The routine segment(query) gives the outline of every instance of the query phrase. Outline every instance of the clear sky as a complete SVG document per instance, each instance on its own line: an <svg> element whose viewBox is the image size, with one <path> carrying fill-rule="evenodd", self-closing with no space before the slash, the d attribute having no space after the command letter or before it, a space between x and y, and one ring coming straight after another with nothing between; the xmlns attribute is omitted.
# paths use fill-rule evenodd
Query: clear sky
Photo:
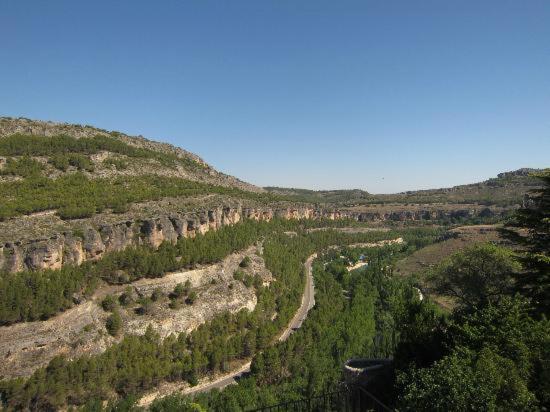
<svg viewBox="0 0 550 412"><path fill-rule="evenodd" d="M478 181L518 167L550 167L550 4L549 0L441 1L252 0L120 1L4 0L0 2L0 115L87 124L167 141L197 153L219 170L256 184L312 188L361 188L376 193L445 186Z"/></svg>

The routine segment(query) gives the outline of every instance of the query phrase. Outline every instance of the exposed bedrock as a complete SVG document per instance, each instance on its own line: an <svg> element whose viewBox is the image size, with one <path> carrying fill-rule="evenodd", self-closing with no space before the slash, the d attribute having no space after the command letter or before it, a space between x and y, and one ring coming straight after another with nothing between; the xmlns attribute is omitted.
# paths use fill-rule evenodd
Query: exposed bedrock
<svg viewBox="0 0 550 412"><path fill-rule="evenodd" d="M220 207L195 213L174 213L145 220L127 221L88 227L82 233L53 233L51 238L10 242L0 245L0 270L13 273L25 270L58 269L65 264L80 265L83 261L101 259L105 253L123 250L131 246L148 245L156 249L164 242L176 243L179 238L191 238L225 226L235 224L244 219L250 219L258 221L269 221L274 218L291 219L319 219L323 218L332 220L348 218L363 222L423 220L481 216L485 217L501 213L501 210L486 207L447 209L428 208L411 210L382 211L326 210L311 207L261 208L243 207L239 205L234 207Z"/></svg>

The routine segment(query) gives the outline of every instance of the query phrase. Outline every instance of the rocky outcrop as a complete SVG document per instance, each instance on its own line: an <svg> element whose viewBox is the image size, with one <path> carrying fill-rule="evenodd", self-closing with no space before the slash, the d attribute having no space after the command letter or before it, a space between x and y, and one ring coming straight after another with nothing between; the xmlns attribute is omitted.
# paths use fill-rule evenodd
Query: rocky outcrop
<svg viewBox="0 0 550 412"><path fill-rule="evenodd" d="M122 250L134 243L135 232L134 223L129 221L116 225L105 225L100 227L99 232L99 236L103 244L103 248L106 252ZM96 235L93 236L98 239Z"/></svg>
<svg viewBox="0 0 550 412"><path fill-rule="evenodd" d="M63 239L57 237L52 239L31 244L25 255L24 263L28 269L32 270L47 269L51 269L53 270L62 268L63 258L63 248L64 244Z"/></svg>
<svg viewBox="0 0 550 412"><path fill-rule="evenodd" d="M85 260L95 260L100 259L105 251L105 245L103 241L99 232L93 228L89 228L84 235L83 244L84 256Z"/></svg>
<svg viewBox="0 0 550 412"><path fill-rule="evenodd" d="M24 262L24 253L20 242L13 243L9 242L4 245L3 252L3 257L4 263L3 270L12 273L21 271L25 269Z"/></svg>
<svg viewBox="0 0 550 412"><path fill-rule="evenodd" d="M82 240L76 237L69 233L65 235L64 241L63 256L63 263L67 264L76 265L80 265L84 261L85 257L85 253L83 249L83 245Z"/></svg>
<svg viewBox="0 0 550 412"><path fill-rule="evenodd" d="M333 220L347 218L362 222L431 220L459 218L478 216L488 217L501 212L487 207L450 209L420 208L413 210L381 210L367 211L345 210L326 210L310 207L244 207L237 205L216 208L195 213L178 213L142 220L120 222L88 227L82 234L70 233L56 234L49 238L23 242L10 242L0 246L0 271L13 272L25 270L58 269L64 264L80 265L83 261L101 259L105 253L123 250L130 246L147 245L157 249L163 242L175 243L181 238L191 238L228 225L233 225L244 219L251 219L257 221L269 221L274 218L289 219L326 219Z"/></svg>

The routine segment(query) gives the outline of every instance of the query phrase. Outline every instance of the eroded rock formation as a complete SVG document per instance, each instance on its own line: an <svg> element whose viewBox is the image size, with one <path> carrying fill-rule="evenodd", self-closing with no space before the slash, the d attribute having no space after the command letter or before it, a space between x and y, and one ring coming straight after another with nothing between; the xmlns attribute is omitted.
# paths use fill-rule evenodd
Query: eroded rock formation
<svg viewBox="0 0 550 412"><path fill-rule="evenodd" d="M90 226L80 234L72 233L53 234L51 238L11 242L0 245L0 270L13 273L24 270L58 269L65 264L73 264L80 265L83 261L100 259L105 253L123 250L129 246L148 245L157 249L163 241L174 243L181 238L191 238L225 226L235 224L244 219L250 219L258 221L269 221L274 218L291 219L319 219L323 218L333 220L347 218L363 222L423 220L434 220L446 218L461 218L479 216L490 216L503 212L485 207L472 207L456 209L418 208L411 210L326 210L310 207L244 207L238 205L230 207L219 207L195 213L173 213L169 215L134 221L128 220L112 224Z"/></svg>

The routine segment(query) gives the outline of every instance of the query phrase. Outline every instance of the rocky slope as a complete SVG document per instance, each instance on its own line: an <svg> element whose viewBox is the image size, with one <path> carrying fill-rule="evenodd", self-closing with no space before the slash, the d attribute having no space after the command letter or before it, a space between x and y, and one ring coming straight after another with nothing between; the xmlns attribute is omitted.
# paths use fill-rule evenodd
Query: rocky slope
<svg viewBox="0 0 550 412"><path fill-rule="evenodd" d="M392 208L385 206L381 209L374 208L326 209L306 205L298 206L277 205L252 207L233 200L233 204L193 212L177 211L161 213L153 216L132 219L106 220L102 222L99 216L92 220L81 220L79 229L66 227L64 231L56 231L57 225L51 221L46 230L51 230L50 235L37 238L18 238L7 240L0 245L0 268L7 272L16 272L24 270L58 269L65 264L73 264L80 265L83 261L100 259L105 253L122 250L130 246L147 245L156 248L164 241L175 243L180 238L193 237L224 226L234 224L244 219L264 220L268 221L276 217L284 219L350 219L362 222L409 221L435 221L442 219L498 216L506 213L507 209L472 205L465 205L461 208L438 206L429 206L412 208L396 205ZM9 221L0 223L0 230L4 233L16 232L20 218ZM51 215L35 217L35 224L42 219L52 219Z"/></svg>
<svg viewBox="0 0 550 412"><path fill-rule="evenodd" d="M128 285L106 286L102 287L88 300L60 314L45 321L29 322L0 327L0 358L4 359L0 366L0 377L9 378L29 375L38 368L46 365L54 356L63 355L70 359L100 353L127 334L143 334L150 325L162 338L182 332L189 332L215 316L228 311L234 314L242 309L253 310L257 301L254 289L234 280L233 274L237 268L252 275L261 276L263 282L268 285L273 276L265 267L263 259L257 255L259 247L253 246L244 251L232 254L219 263L197 269L168 274L162 278L144 279L131 283L130 286L135 297L150 296L154 289L162 291L162 297L153 302L147 313L140 314L136 313L137 303L120 309L123 323L121 335L117 338L108 334L105 329L105 321L110 314L101 308L101 300L107 295L118 296L126 289ZM193 304L170 309L168 296L175 286L190 281L191 286L198 296ZM249 268L240 268L239 264L246 255L250 260Z"/></svg>
<svg viewBox="0 0 550 412"><path fill-rule="evenodd" d="M105 136L125 143L133 147L149 150L167 155L174 155L178 158L190 161L200 167L192 168L179 168L175 170L164 167L155 162L139 162L139 167L132 167L131 163L129 169L123 172L106 167L101 167L101 161L108 157L109 153L101 153L94 158L95 169L93 175L101 176L117 174L126 175L132 175L148 173L180 177L222 186L238 188L242 190L257 192L263 192L263 189L242 181L234 177L218 172L197 155L175 146L165 143L158 142L147 139L142 136L130 136L117 131L109 131L86 125L86 126L72 124L33 120L21 118L0 117L0 138L13 135L27 135L48 137L62 135L70 136L78 139L83 138L91 138L95 136ZM0 159L0 164L6 159Z"/></svg>

